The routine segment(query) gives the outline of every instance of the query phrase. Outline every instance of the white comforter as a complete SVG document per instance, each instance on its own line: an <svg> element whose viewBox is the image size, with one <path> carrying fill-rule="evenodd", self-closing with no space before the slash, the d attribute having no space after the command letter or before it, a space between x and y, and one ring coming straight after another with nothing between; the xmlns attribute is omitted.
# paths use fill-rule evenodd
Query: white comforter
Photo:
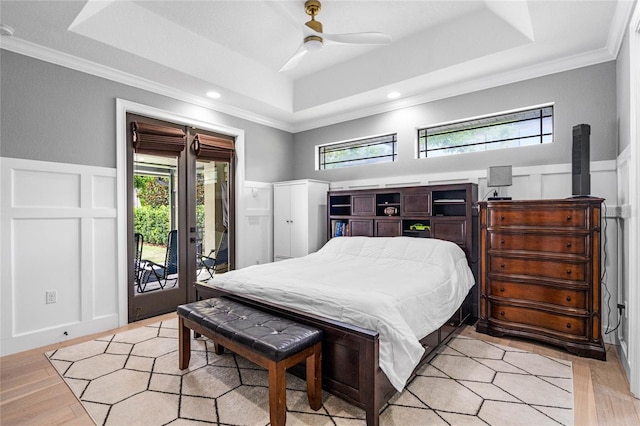
<svg viewBox="0 0 640 426"><path fill-rule="evenodd" d="M332 239L317 252L304 257L274 263L252 266L218 275L209 281L210 285L351 324L379 332L379 365L395 388L400 392L424 352L419 340L445 323L462 303L475 281L463 252L455 243L434 239L399 237L389 238L343 237Z"/></svg>

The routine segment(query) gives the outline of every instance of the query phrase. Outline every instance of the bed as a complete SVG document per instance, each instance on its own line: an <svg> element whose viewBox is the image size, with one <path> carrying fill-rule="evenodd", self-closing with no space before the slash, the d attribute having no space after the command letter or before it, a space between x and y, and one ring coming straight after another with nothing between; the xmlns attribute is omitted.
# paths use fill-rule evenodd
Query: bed
<svg viewBox="0 0 640 426"><path fill-rule="evenodd" d="M323 329L323 387L332 393L364 409L370 426L377 424L379 410L396 391L401 391L415 369L465 318L464 306L475 281L465 253L454 243L437 239L400 237L345 237L332 239L317 252L304 257L249 267L214 276L211 280L197 285L198 298L203 298L221 294L302 323Z"/></svg>

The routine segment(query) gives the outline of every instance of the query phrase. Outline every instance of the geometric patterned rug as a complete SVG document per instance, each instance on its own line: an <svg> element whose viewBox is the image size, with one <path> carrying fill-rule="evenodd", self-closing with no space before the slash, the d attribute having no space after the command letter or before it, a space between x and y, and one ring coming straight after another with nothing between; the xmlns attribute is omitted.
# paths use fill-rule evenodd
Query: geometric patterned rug
<svg viewBox="0 0 640 426"><path fill-rule="evenodd" d="M97 425L265 425L269 424L268 375L265 370L227 351L222 355L215 355L212 343L205 338L193 339L190 367L182 371L178 369L177 318L46 353L48 358ZM439 354L421 368L402 392L393 397L381 413L380 425L573 425L573 383L571 362L551 358L462 336L457 336L439 349ZM322 408L316 412L309 408L306 392L306 382L287 373L287 425L364 425L364 411L324 392Z"/></svg>

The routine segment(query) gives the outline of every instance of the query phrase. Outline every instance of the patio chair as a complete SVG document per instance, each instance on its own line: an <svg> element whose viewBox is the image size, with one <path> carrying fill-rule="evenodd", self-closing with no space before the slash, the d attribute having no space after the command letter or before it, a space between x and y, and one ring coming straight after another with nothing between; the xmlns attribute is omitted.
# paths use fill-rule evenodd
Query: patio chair
<svg viewBox="0 0 640 426"><path fill-rule="evenodd" d="M228 235L226 230L225 230L219 243L217 250L211 250L207 256L202 253L202 248L200 247L197 254L198 265L200 272L205 271L209 274L209 278L213 278L214 275L218 270L220 266L228 263Z"/></svg>
<svg viewBox="0 0 640 426"><path fill-rule="evenodd" d="M143 235L140 233L135 233L134 236L135 247L134 270L134 284L140 292L141 280L143 276L144 272L141 263L142 250L144 241Z"/></svg>
<svg viewBox="0 0 640 426"><path fill-rule="evenodd" d="M164 289L168 286L174 287L178 281L177 248L177 230L173 230L168 233L167 242L167 249L164 264L159 264L149 260L141 260L142 275L138 289L140 293L153 290ZM146 288L150 283L158 282L158 286L153 286L148 291Z"/></svg>

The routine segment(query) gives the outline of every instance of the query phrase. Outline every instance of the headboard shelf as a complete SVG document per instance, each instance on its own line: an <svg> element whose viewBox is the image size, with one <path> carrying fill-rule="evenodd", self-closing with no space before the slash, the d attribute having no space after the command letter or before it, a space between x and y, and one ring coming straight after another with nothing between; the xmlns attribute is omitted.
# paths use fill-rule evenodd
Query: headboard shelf
<svg viewBox="0 0 640 426"><path fill-rule="evenodd" d="M371 189L328 191L328 239L338 236L407 236L430 237L453 241L461 246L470 260L478 259L474 247L474 224L477 218L478 187L473 183L403 187L390 189Z"/></svg>

